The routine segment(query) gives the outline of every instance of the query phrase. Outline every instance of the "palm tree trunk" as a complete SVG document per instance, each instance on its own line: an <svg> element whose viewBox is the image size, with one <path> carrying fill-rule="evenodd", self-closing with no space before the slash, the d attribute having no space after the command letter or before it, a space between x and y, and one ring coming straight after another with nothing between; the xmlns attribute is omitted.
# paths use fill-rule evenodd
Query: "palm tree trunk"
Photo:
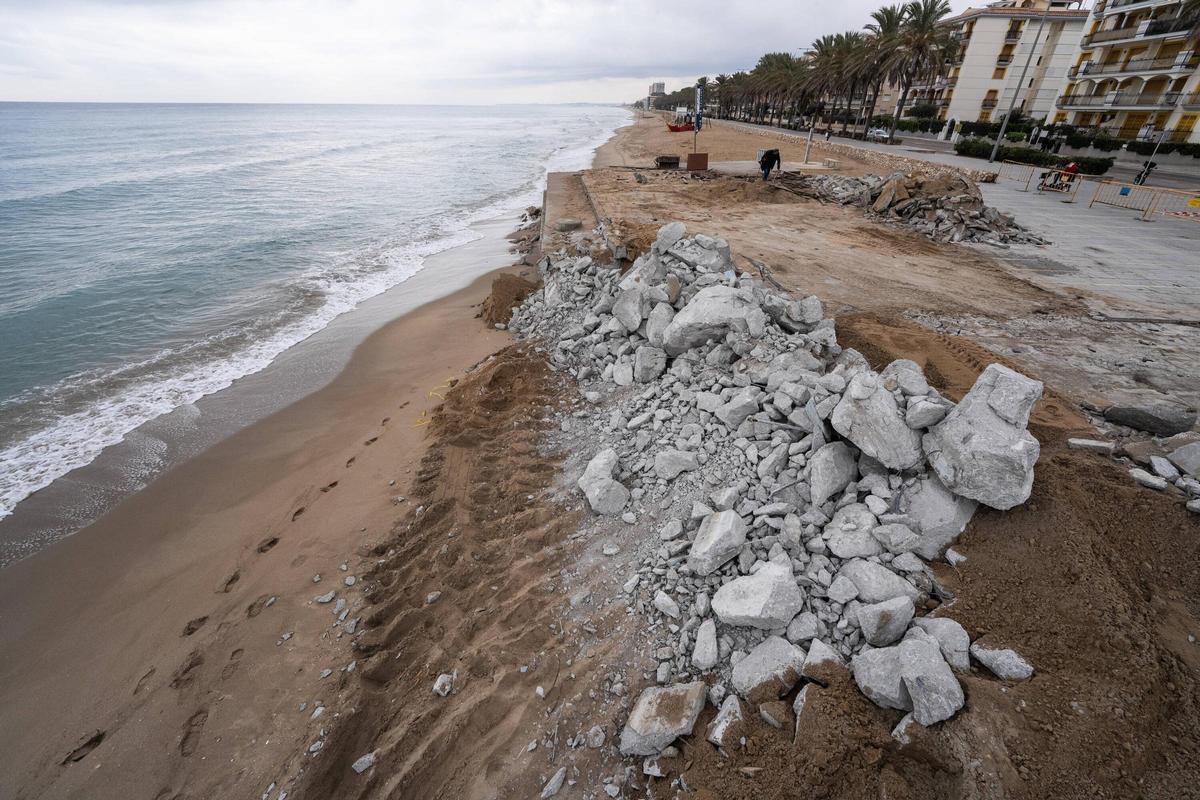
<svg viewBox="0 0 1200 800"><path fill-rule="evenodd" d="M912 76L907 76L903 84L903 90L890 126L888 141L889 144L893 142L896 129L899 119L902 115L907 100L911 85L914 79Z"/></svg>

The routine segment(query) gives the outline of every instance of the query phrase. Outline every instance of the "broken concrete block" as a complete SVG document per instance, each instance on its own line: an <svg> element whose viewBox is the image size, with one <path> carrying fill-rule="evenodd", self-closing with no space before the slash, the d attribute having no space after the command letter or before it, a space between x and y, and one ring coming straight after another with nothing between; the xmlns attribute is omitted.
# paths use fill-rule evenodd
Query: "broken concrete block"
<svg viewBox="0 0 1200 800"><path fill-rule="evenodd" d="M788 568L772 563L766 563L752 575L739 577L719 588L712 601L712 609L719 619L727 625L748 626L769 630L785 628L803 606L804 595Z"/></svg>
<svg viewBox="0 0 1200 800"><path fill-rule="evenodd" d="M970 655L999 678L1003 680L1017 681L1026 680L1033 676L1034 670L1033 666L1016 652L1010 649L993 648L982 642L978 641L970 646Z"/></svg>
<svg viewBox="0 0 1200 800"><path fill-rule="evenodd" d="M658 302L651 310L646 321L646 337L650 345L660 349L663 344L663 337L666 329L674 318L675 312L671 305L665 302Z"/></svg>
<svg viewBox="0 0 1200 800"><path fill-rule="evenodd" d="M689 551L687 562L690 569L698 575L708 575L737 554L745 543L746 537L746 526L740 515L731 509L710 514L704 518Z"/></svg>
<svg viewBox="0 0 1200 800"><path fill-rule="evenodd" d="M744 717L740 700L735 694L729 694L723 701L716 716L707 728L706 737L709 742L721 748L728 748L737 742L742 734Z"/></svg>
<svg viewBox="0 0 1200 800"><path fill-rule="evenodd" d="M950 718L966 702L961 686L943 657L936 642L922 633L921 636L910 636L895 646L863 651L854 657L852 667L855 680L861 690L871 700L881 707L912 711L914 720L925 726Z"/></svg>
<svg viewBox="0 0 1200 800"><path fill-rule="evenodd" d="M839 558L846 559L876 556L883 552L883 547L872 532L877 527L877 519L864 504L852 503L839 509L824 529L822 535L829 550Z"/></svg>
<svg viewBox="0 0 1200 800"><path fill-rule="evenodd" d="M619 746L621 754L645 756L656 755L680 736L690 735L697 719L704 706L706 695L706 685L698 681L693 683L647 688L641 693L622 732Z"/></svg>
<svg viewBox="0 0 1200 800"><path fill-rule="evenodd" d="M1034 477L1034 466L1040 453L1040 444L1026 429L1030 412L1042 393L1042 384L999 364L992 364L985 369L970 391L946 418L922 437L923 447L943 484L952 492L1004 511L1025 502L1029 497Z"/></svg>
<svg viewBox="0 0 1200 800"><path fill-rule="evenodd" d="M936 640L944 658L955 672L968 672L970 668L969 658L970 638L963 626L954 620L943 617L917 617L912 623L923 630Z"/></svg>
<svg viewBox="0 0 1200 800"><path fill-rule="evenodd" d="M692 452L673 449L660 450L655 456L654 463L656 477L672 480L677 477L681 472L696 470L699 466L696 454Z"/></svg>
<svg viewBox="0 0 1200 800"><path fill-rule="evenodd" d="M878 375L871 372L862 372L854 375L829 419L835 430L853 443L864 453L878 460L891 470L906 470L915 467L923 459L920 434L907 426L891 392L884 388Z"/></svg>
<svg viewBox="0 0 1200 800"><path fill-rule="evenodd" d="M976 501L954 494L945 487L935 474L929 473L916 482L905 498L907 502L906 513L919 535L918 541L911 547L911 551L928 560L938 559L946 549L965 529L977 509Z"/></svg>
<svg viewBox="0 0 1200 800"><path fill-rule="evenodd" d="M915 602L920 594L912 584L882 565L861 559L855 559L843 564L838 573L838 577L845 577L852 581L858 591L858 598L865 603L878 603L898 597L907 597Z"/></svg>
<svg viewBox="0 0 1200 800"><path fill-rule="evenodd" d="M752 702L762 702L777 699L788 692L799 682L801 669L804 663L805 652L778 636L770 636L755 647L732 668L732 684L738 695Z"/></svg>
<svg viewBox="0 0 1200 800"><path fill-rule="evenodd" d="M576 483L584 493L593 511L600 514L619 514L629 500L629 491L613 478L618 462L618 455L614 449L607 448L593 457Z"/></svg>
<svg viewBox="0 0 1200 800"><path fill-rule="evenodd" d="M879 647L889 645L899 640L904 634L915 613L915 607L912 599L906 596L901 596L877 603L859 605L857 617L865 639L869 644Z"/></svg>
<svg viewBox="0 0 1200 800"><path fill-rule="evenodd" d="M835 675L846 668L845 662L839 653L823 641L819 639L813 639L810 643L809 649L801 669L801 677L811 680L823 685L828 685L834 680Z"/></svg>
<svg viewBox="0 0 1200 800"><path fill-rule="evenodd" d="M666 367L666 353L658 347L643 345L636 350L633 367L633 374L634 380L640 383L648 383L662 375Z"/></svg>
<svg viewBox="0 0 1200 800"><path fill-rule="evenodd" d="M663 347L669 355L678 355L715 339L720 339L730 332L745 333L756 339L764 334L767 318L751 291L719 285L702 288L674 317L663 333Z"/></svg>
<svg viewBox="0 0 1200 800"><path fill-rule="evenodd" d="M692 654L692 664L703 673L715 667L718 661L718 646L715 621L709 617L698 628Z"/></svg>
<svg viewBox="0 0 1200 800"><path fill-rule="evenodd" d="M841 493L857 473L857 455L842 441L825 444L809 459L809 480L812 504L819 506L831 497Z"/></svg>
<svg viewBox="0 0 1200 800"><path fill-rule="evenodd" d="M1137 483L1145 487L1160 491L1165 490L1169 485L1167 481L1140 468L1135 467L1129 470L1130 477Z"/></svg>
<svg viewBox="0 0 1200 800"><path fill-rule="evenodd" d="M1169 404L1142 404L1140 405L1114 405L1104 410L1104 417L1110 422L1161 436L1170 436L1190 430L1196 422L1197 417L1196 413L1180 406Z"/></svg>

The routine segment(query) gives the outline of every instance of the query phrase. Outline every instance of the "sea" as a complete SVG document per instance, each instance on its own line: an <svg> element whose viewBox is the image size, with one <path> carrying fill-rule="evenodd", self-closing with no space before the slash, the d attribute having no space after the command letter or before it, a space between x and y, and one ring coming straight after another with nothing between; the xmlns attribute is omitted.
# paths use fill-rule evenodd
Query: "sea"
<svg viewBox="0 0 1200 800"><path fill-rule="evenodd" d="M436 255L479 239L485 221L516 218L527 206L540 204L547 173L589 167L595 149L631 119L628 110L609 106L415 106L0 103L0 521L33 496L128 440L143 426L236 385L377 295L400 292ZM89 483L90 500L72 503L71 491L60 491L58 505L74 505L73 520L56 519L35 537L0 548L0 564L22 556L98 513L116 496ZM137 474L112 479L126 490L142 485L167 463L152 452L163 437L143 437L141 457L125 461Z"/></svg>

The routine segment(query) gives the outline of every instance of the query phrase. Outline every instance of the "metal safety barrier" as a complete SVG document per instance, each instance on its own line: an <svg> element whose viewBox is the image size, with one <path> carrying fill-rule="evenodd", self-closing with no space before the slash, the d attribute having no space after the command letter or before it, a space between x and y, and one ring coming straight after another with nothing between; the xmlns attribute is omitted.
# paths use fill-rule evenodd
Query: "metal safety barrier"
<svg viewBox="0 0 1200 800"><path fill-rule="evenodd" d="M1174 218L1200 220L1200 192L1187 191L1108 181L1102 181L1098 187L1089 204L1089 208L1097 203L1141 212L1139 218L1148 221L1155 215Z"/></svg>
<svg viewBox="0 0 1200 800"><path fill-rule="evenodd" d="M1040 192L1044 191L1061 193L1066 198L1062 202L1071 203L1075 201L1079 187L1086 178L1082 175L1051 167L1046 167L1010 161L1003 161L998 171L998 176L1010 179L1025 184L1020 191L1029 191L1031 187Z"/></svg>

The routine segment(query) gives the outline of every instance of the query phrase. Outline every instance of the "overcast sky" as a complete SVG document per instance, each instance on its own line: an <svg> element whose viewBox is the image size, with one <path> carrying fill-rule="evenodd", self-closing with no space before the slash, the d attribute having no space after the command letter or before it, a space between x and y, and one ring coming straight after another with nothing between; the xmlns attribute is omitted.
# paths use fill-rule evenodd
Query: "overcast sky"
<svg viewBox="0 0 1200 800"><path fill-rule="evenodd" d="M799 51L821 34L862 27L881 0L760 0L756 2L621 0L256 0L0 0L0 100L93 101L455 103L629 101L641 96L651 80L664 80L670 91L699 77L750 68L764 51ZM968 0L951 0L956 12L973 4Z"/></svg>

